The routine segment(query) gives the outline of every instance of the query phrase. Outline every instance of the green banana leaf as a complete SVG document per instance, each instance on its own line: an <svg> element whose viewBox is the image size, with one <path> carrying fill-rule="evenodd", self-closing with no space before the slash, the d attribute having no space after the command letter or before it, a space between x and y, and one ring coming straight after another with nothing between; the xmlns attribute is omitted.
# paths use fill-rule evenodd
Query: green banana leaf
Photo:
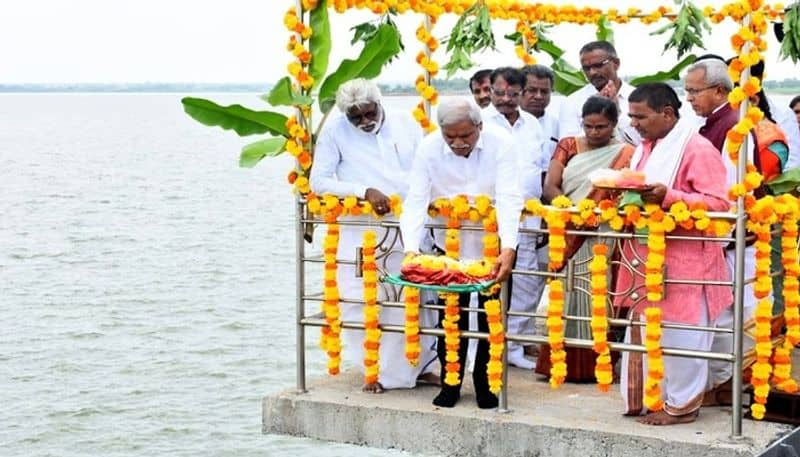
<svg viewBox="0 0 800 457"><path fill-rule="evenodd" d="M295 93L292 87L290 78L287 76L280 79L272 89L268 95L261 98L263 99L273 106L286 106L309 105L313 102L311 97L304 95Z"/></svg>
<svg viewBox="0 0 800 457"><path fill-rule="evenodd" d="M243 147L240 155L239 166L243 168L252 168L266 156L276 156L284 152L287 139L283 137L273 137L249 144Z"/></svg>
<svg viewBox="0 0 800 457"><path fill-rule="evenodd" d="M554 90L559 93L566 96L578 90L589 82L583 72L562 58L565 51L546 38L540 38L534 46L535 50L547 53L553 60L551 67L555 75Z"/></svg>
<svg viewBox="0 0 800 457"><path fill-rule="evenodd" d="M327 72L332 42L329 17L328 13L327 0L321 0L315 9L310 12L310 25L313 31L309 41L309 47L312 57L308 70L309 74L314 80L314 87L318 86Z"/></svg>
<svg viewBox="0 0 800 457"><path fill-rule="evenodd" d="M320 88L319 95L319 105L322 112L327 113L334 105L336 91L342 83L360 77L370 79L379 75L383 65L400 52L400 34L396 27L390 24L382 24L372 39L366 42L359 56L354 60L347 59L341 62L338 68L325 79Z"/></svg>
<svg viewBox="0 0 800 457"><path fill-rule="evenodd" d="M680 80L680 72L685 68L693 63L696 59L696 55L692 54L689 54L669 70L665 71L660 71L654 74L635 78L630 81L630 85L637 86L645 83L656 82L660 82L668 80Z"/></svg>
<svg viewBox="0 0 800 457"><path fill-rule="evenodd" d="M202 124L209 126L218 126L226 130L234 130L239 136L268 133L288 137L289 133L285 125L287 117L280 113L265 111L255 111L244 107L240 105L222 106L206 99L190 97L185 97L181 101L187 114Z"/></svg>

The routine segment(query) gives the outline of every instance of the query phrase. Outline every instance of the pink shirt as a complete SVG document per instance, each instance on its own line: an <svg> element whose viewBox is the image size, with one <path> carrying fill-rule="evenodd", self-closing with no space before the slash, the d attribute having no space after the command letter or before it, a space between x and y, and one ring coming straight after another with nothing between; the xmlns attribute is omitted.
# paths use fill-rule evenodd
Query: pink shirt
<svg viewBox="0 0 800 457"><path fill-rule="evenodd" d="M698 134L693 134L686 146L673 186L669 188L661 207L667 211L674 202L683 201L690 205L697 202L703 203L708 211L728 211L730 207L726 190L726 170L719 151L706 139ZM724 255L724 242L668 240L666 244L665 263L665 279L678 280L684 279L728 281L730 276ZM709 321L713 321L723 310L732 304L732 288L727 286L668 284L661 302L653 303L643 299L636 308L641 313L646 306L656 306L661 307L663 320L691 324L699 324L701 315L702 295L704 293L708 304ZM639 274L634 274L625 267L619 268L616 284L616 292L634 291L640 296L647 295L644 284L645 262L648 250L646 245L634 240L623 243L623 258L629 260L637 258L643 259L636 269ZM641 170L651 155L654 142L644 140L642 157L636 169ZM615 306L634 306L630 296L617 296L614 301ZM701 235L699 231L677 227L671 235Z"/></svg>

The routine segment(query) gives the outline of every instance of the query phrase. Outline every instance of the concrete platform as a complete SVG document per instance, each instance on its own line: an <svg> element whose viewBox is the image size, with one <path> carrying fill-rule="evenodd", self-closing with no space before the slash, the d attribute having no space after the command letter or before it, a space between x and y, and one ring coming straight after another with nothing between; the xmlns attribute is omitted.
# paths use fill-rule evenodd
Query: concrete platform
<svg viewBox="0 0 800 457"><path fill-rule="evenodd" d="M439 387L422 386L412 390L396 390L377 395L361 393L361 377L354 369L338 376L315 379L305 394L287 391L265 397L263 401L263 433L298 436L381 448L400 449L424 454L454 456L536 456L627 457L698 456L709 457L754 456L766 449L769 443L791 430L788 425L747 420L743 423L743 439L735 442L730 439L730 407L703 408L696 423L664 427L645 426L621 415L622 401L616 384L608 394L600 393L593 384L566 384L556 391L531 372L511 368L510 378L509 413L478 409L471 388L471 378L468 373L460 402L452 409L434 407L431 402Z"/></svg>

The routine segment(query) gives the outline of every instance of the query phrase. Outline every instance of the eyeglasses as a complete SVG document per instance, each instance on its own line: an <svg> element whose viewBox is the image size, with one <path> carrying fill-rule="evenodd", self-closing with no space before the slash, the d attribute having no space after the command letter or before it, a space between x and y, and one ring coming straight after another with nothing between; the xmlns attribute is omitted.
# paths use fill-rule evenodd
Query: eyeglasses
<svg viewBox="0 0 800 457"><path fill-rule="evenodd" d="M491 90L493 95L497 97L502 97L507 96L512 99L516 98L520 96L521 92L517 91L513 91L500 90L493 88Z"/></svg>
<svg viewBox="0 0 800 457"><path fill-rule="evenodd" d="M697 89L687 88L683 88L686 93L686 94L692 96L696 96L706 90L718 87L718 85L712 85L702 88Z"/></svg>
<svg viewBox="0 0 800 457"><path fill-rule="evenodd" d="M379 116L379 112L377 108L372 109L372 110L364 112L357 114L345 114L348 121L354 124L359 124L365 118L369 120L373 121L377 120Z"/></svg>
<svg viewBox="0 0 800 457"><path fill-rule="evenodd" d="M587 73L592 70L599 70L602 68L612 60L610 58L606 58L606 59L600 62L592 64L582 66L581 69L582 67L583 72Z"/></svg>

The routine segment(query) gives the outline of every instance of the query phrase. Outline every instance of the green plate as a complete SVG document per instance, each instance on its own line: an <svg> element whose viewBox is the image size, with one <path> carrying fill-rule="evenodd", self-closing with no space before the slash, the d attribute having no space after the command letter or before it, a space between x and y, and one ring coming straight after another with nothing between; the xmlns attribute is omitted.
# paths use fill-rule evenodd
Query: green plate
<svg viewBox="0 0 800 457"><path fill-rule="evenodd" d="M386 275L380 278L382 282L403 286L413 287L425 290L430 290L440 292L446 292L465 293L480 292L487 289L495 284L496 280L492 280L470 284L454 284L445 286L441 285L432 285L415 283L403 280L399 275Z"/></svg>

